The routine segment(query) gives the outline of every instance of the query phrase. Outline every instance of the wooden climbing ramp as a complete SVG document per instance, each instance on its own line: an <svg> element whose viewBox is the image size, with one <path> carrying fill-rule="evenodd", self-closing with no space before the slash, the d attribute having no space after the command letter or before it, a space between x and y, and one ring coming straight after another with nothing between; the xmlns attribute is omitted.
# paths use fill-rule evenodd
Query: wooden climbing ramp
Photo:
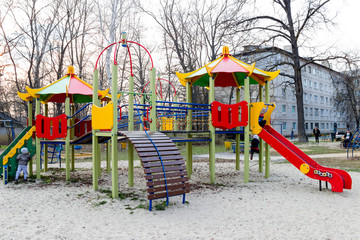
<svg viewBox="0 0 360 240"><path fill-rule="evenodd" d="M162 198L166 198L168 204L168 199L172 196L183 195L183 204L185 201L185 194L190 191L189 178L188 180L185 162L182 157L179 150L171 139L163 133L156 132L124 131L120 131L119 134L124 136L132 143L140 158L144 169L148 195L148 200L150 200L150 204L149 208L151 211L152 205L152 200Z"/></svg>

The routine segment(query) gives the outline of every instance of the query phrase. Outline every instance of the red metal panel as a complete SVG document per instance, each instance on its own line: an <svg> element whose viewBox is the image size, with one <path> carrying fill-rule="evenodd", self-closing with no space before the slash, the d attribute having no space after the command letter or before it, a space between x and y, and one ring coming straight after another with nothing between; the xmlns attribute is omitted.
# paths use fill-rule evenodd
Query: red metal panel
<svg viewBox="0 0 360 240"><path fill-rule="evenodd" d="M41 138L45 138L49 140L53 140L57 138L63 138L67 136L67 118L66 114L62 114L56 117L46 117L40 114L36 116L36 133L37 137Z"/></svg>
<svg viewBox="0 0 360 240"><path fill-rule="evenodd" d="M248 125L248 103L245 101L240 102L235 104L225 104L215 101L211 104L212 124L213 126L218 128L225 129L231 129L240 126L244 126ZM239 114L240 115L240 119L242 120L239 120Z"/></svg>
<svg viewBox="0 0 360 240"><path fill-rule="evenodd" d="M79 123L79 124L75 126L75 134L73 134L77 137L80 137L87 133L92 131L91 122L91 120L86 120L88 121L83 121ZM81 120L79 119L75 119L75 124Z"/></svg>

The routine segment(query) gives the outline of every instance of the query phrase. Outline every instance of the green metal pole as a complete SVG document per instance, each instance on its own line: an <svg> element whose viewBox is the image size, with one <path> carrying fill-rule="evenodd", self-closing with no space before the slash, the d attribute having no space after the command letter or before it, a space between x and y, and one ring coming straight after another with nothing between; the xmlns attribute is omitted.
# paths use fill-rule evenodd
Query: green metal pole
<svg viewBox="0 0 360 240"><path fill-rule="evenodd" d="M112 145L111 149L112 161L112 197L114 198L118 198L118 160L117 143L117 139L118 135L117 130L117 120L118 116L117 111L117 94L118 72L118 66L114 64L113 63L112 74L112 88L111 86L112 91L113 113L113 127L111 131L111 139Z"/></svg>
<svg viewBox="0 0 360 240"><path fill-rule="evenodd" d="M265 178L269 178L270 174L270 145L267 143L265 143ZM270 103L270 94L269 83L267 80L265 83L265 103Z"/></svg>
<svg viewBox="0 0 360 240"><path fill-rule="evenodd" d="M215 128L212 124L211 119L212 121L212 117L210 113L209 118L209 129L210 133L209 133L211 141L210 143L209 141L209 161L210 179L210 183L215 183L215 177L216 179L215 172L215 139L216 141L215 134ZM215 79L212 77L210 77L209 80L209 104L211 104L214 100L215 102Z"/></svg>
<svg viewBox="0 0 360 240"><path fill-rule="evenodd" d="M131 188L134 184L134 148L133 146L129 141L128 146L128 184ZM128 131L134 131L134 94L129 94L129 104L128 123ZM134 77L130 75L129 82L129 92L134 92Z"/></svg>
<svg viewBox="0 0 360 240"><path fill-rule="evenodd" d="M47 172L48 170L48 144L44 144L44 172ZM48 103L45 104L44 114L47 118L48 116Z"/></svg>
<svg viewBox="0 0 360 240"><path fill-rule="evenodd" d="M75 150L74 145L71 145L71 171L75 171ZM75 128L70 128L71 132L70 139L73 140L75 136ZM75 107L72 103L71 108L71 115L74 115L75 111ZM75 123L75 118L72 118L70 122L72 127Z"/></svg>
<svg viewBox="0 0 360 240"><path fill-rule="evenodd" d="M155 83L155 79L156 69L154 68L153 67L150 73L150 82L151 100L150 118L152 121L150 124L150 131L156 131L157 122L156 113L156 101L157 97L156 95L156 91L155 87L156 87Z"/></svg>
<svg viewBox="0 0 360 240"><path fill-rule="evenodd" d="M109 154L110 156L110 150L111 140L109 140L106 144L106 172L109 173L111 172L111 167L110 158Z"/></svg>
<svg viewBox="0 0 360 240"><path fill-rule="evenodd" d="M70 145L71 129L68 128L67 131L67 135L65 141L65 150L66 160L65 158L66 164L66 180L70 180ZM65 114L68 116L70 116L70 98L68 97L66 97L65 102ZM67 121L67 126L70 127L70 118L68 118Z"/></svg>
<svg viewBox="0 0 360 240"><path fill-rule="evenodd" d="M235 146L236 154L236 170L240 170L240 134L237 133L236 136L236 148ZM236 103L239 103L240 101L240 88L237 88L236 91ZM240 131L240 127L236 127L236 131Z"/></svg>
<svg viewBox="0 0 360 240"><path fill-rule="evenodd" d="M249 181L249 137L250 132L249 129L249 123L248 125L244 127L244 183L248 183ZM249 113L250 101L250 81L249 77L246 77L244 83L244 98L247 103L248 101L248 111Z"/></svg>
<svg viewBox="0 0 360 240"><path fill-rule="evenodd" d="M98 149L97 150L97 170L96 168L97 174L97 178L100 178L101 176L101 144L97 143L97 145L96 145Z"/></svg>
<svg viewBox="0 0 360 240"><path fill-rule="evenodd" d="M36 141L35 139L36 145L36 179L39 180L41 179L40 169L41 159L41 149L40 138L36 137ZM35 113L36 116L40 114L40 99L37 98L36 100Z"/></svg>
<svg viewBox="0 0 360 240"><path fill-rule="evenodd" d="M188 176L190 178L192 174L192 142L186 142L186 161ZM188 110L186 118L186 131L191 131L192 129L192 110ZM191 103L192 103L192 87L191 83L186 83L186 102ZM187 138L192 138L192 134L188 133L187 136Z"/></svg>
<svg viewBox="0 0 360 240"><path fill-rule="evenodd" d="M92 151L93 167L92 171L93 187L94 190L98 190L98 179L96 171L96 167L97 157L98 156L97 151L98 150L96 146L98 145L98 139L96 135L97 130L92 129ZM93 74L93 105L99 107L100 105L98 99L98 70L96 69Z"/></svg>
<svg viewBox="0 0 360 240"><path fill-rule="evenodd" d="M174 129L173 127L174 131L178 131L178 122L177 117L175 114L173 122L174 124ZM178 102L178 98L179 97L175 96L174 101L177 102ZM174 104L174 107L178 107L178 104ZM175 135L176 137L176 134Z"/></svg>
<svg viewBox="0 0 360 240"><path fill-rule="evenodd" d="M263 164L264 148L264 143L263 139L260 139L259 144L259 172L263 172ZM264 101L263 95L264 93L263 88L260 84L259 86L259 101L262 102Z"/></svg>
<svg viewBox="0 0 360 240"><path fill-rule="evenodd" d="M33 116L32 110L33 106L33 103L34 102L30 101L28 103L28 126L32 126ZM33 161L32 159L29 163L29 176L32 177L33 175ZM31 137L29 140L29 141L33 141ZM37 147L36 148L37 150Z"/></svg>

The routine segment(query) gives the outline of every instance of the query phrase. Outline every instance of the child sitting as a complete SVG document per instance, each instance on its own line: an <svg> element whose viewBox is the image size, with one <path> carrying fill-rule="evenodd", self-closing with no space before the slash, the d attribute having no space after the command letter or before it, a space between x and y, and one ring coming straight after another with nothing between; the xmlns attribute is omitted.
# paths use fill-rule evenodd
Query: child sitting
<svg viewBox="0 0 360 240"><path fill-rule="evenodd" d="M24 181L27 181L27 174L28 176L27 169L27 163L31 160L31 156L27 148L22 148L21 150L21 154L19 154L16 158L16 159L18 162L18 166L15 178L15 183L18 183L18 179L20 175L21 171L23 171L24 175Z"/></svg>
<svg viewBox="0 0 360 240"><path fill-rule="evenodd" d="M254 152L259 153L259 139L258 135L254 135L252 140L251 143L251 148L250 146L251 154L250 158L252 161L253 157L253 154L256 153Z"/></svg>

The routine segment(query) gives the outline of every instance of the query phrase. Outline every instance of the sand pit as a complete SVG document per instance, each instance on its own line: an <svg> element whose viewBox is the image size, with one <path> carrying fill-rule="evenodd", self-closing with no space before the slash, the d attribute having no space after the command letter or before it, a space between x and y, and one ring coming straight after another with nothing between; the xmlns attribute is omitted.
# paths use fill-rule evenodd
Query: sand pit
<svg viewBox="0 0 360 240"><path fill-rule="evenodd" d="M353 189L338 194L326 189L319 191L317 181L307 178L290 164L272 164L271 177L267 180L258 172L255 162L251 164L250 183L243 184L243 171L236 172L233 161L216 161L217 185L208 185L209 174L207 162L197 160L194 164L194 173L191 180L192 192L186 196L187 204L181 204L181 196L169 198L171 205L163 211L154 210L150 212L142 207L147 204L144 182L141 168L135 168L135 188L127 188L126 162L121 162L119 173L120 190L124 196L123 200L111 200L106 190L111 188L110 175L103 172L100 186L101 192L93 191L91 185L91 171L88 163L78 163L79 170L72 175L73 181L66 184L63 171L55 171L55 179L47 178L41 183L0 184L1 239L359 239L360 208L359 173L350 172L353 182ZM163 201L159 200L154 205Z"/></svg>

